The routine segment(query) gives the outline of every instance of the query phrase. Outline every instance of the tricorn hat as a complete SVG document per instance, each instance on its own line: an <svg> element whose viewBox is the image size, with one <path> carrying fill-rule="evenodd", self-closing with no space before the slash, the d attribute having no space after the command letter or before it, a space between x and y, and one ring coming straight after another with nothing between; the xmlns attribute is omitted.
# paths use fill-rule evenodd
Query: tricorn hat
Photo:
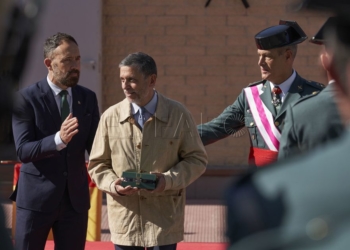
<svg viewBox="0 0 350 250"><path fill-rule="evenodd" d="M336 20L336 18L334 17L329 17L327 20L316 34L311 38L309 42L320 45L323 45L325 42L325 30L333 26Z"/></svg>
<svg viewBox="0 0 350 250"><path fill-rule="evenodd" d="M339 41L348 46L350 46L350 2L349 0L303 0L303 5L308 9L324 10L328 12L331 11L336 13L336 17L329 26L332 28L326 28L326 30L332 30Z"/></svg>
<svg viewBox="0 0 350 250"><path fill-rule="evenodd" d="M255 35L255 39L257 48L263 50L267 50L296 44L300 43L306 40L307 36L298 24L294 21L288 21L280 20L279 25L273 26L263 30Z"/></svg>

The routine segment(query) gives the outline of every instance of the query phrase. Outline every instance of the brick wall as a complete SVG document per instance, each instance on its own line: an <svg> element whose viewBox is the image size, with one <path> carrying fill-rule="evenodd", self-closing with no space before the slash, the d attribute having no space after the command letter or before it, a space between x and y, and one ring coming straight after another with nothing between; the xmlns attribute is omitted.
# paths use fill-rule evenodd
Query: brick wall
<svg viewBox="0 0 350 250"><path fill-rule="evenodd" d="M124 96L120 86L118 64L129 53L140 51L150 54L156 61L158 68L157 90L169 97L183 103L192 113L197 124L208 121L220 114L224 108L234 102L241 90L249 83L260 79L260 72L257 63L258 59L254 39L254 35L263 29L278 24L280 19L297 21L310 38L317 32L328 16L324 13L302 11L298 12L292 11L286 0L248 0L250 8L246 9L240 0L212 0L208 8L203 8L207 0L104 0L102 24L103 34L103 101L102 106L104 110L108 107L122 100ZM210 165L227 166L246 163L248 151L249 139L246 134L238 138L230 137L206 147L209 155ZM319 67L318 60L319 47L304 41L299 47L297 58L295 62L295 69L305 78L325 83L326 79Z"/></svg>

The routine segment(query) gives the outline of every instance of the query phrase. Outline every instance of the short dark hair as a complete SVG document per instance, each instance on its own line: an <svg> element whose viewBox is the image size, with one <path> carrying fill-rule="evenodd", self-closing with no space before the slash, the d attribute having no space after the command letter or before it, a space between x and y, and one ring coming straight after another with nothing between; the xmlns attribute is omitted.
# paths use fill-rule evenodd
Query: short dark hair
<svg viewBox="0 0 350 250"><path fill-rule="evenodd" d="M138 52L130 54L126 57L120 62L119 67L125 66L129 66L129 67L133 66L137 68L144 76L149 76L153 74L157 75L157 67L155 62L153 58L150 56L142 52Z"/></svg>
<svg viewBox="0 0 350 250"><path fill-rule="evenodd" d="M74 38L72 36L65 33L58 32L58 33L52 36L47 38L44 44L44 58L50 58L52 55L53 50L55 50L61 43L62 45L62 41L67 41L75 43L77 46L78 44Z"/></svg>

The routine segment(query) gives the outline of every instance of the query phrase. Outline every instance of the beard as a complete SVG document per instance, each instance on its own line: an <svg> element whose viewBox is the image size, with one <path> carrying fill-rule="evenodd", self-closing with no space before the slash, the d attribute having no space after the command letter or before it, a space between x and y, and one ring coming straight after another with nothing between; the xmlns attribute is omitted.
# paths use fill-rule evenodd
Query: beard
<svg viewBox="0 0 350 250"><path fill-rule="evenodd" d="M80 72L79 70L74 69L72 70L71 70L64 75L57 73L55 75L56 80L57 78L57 82L67 87L73 87L77 85L79 80ZM75 73L76 73L76 76L70 76Z"/></svg>
<svg viewBox="0 0 350 250"><path fill-rule="evenodd" d="M68 87L73 87L77 85L79 80L80 72L79 70L74 70L76 69L69 71L65 76L60 79L59 79L61 84ZM70 75L74 73L76 73L77 76L72 76Z"/></svg>

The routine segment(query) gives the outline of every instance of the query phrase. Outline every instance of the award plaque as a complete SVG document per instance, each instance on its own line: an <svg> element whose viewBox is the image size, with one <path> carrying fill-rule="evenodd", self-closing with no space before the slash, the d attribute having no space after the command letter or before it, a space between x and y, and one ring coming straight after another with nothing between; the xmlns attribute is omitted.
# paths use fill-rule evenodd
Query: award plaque
<svg viewBox="0 0 350 250"><path fill-rule="evenodd" d="M140 189L145 189L152 190L156 188L157 180L157 179L156 175L147 173L127 172L123 172L122 175L123 181L121 182L121 186L125 187L127 186L136 187Z"/></svg>

